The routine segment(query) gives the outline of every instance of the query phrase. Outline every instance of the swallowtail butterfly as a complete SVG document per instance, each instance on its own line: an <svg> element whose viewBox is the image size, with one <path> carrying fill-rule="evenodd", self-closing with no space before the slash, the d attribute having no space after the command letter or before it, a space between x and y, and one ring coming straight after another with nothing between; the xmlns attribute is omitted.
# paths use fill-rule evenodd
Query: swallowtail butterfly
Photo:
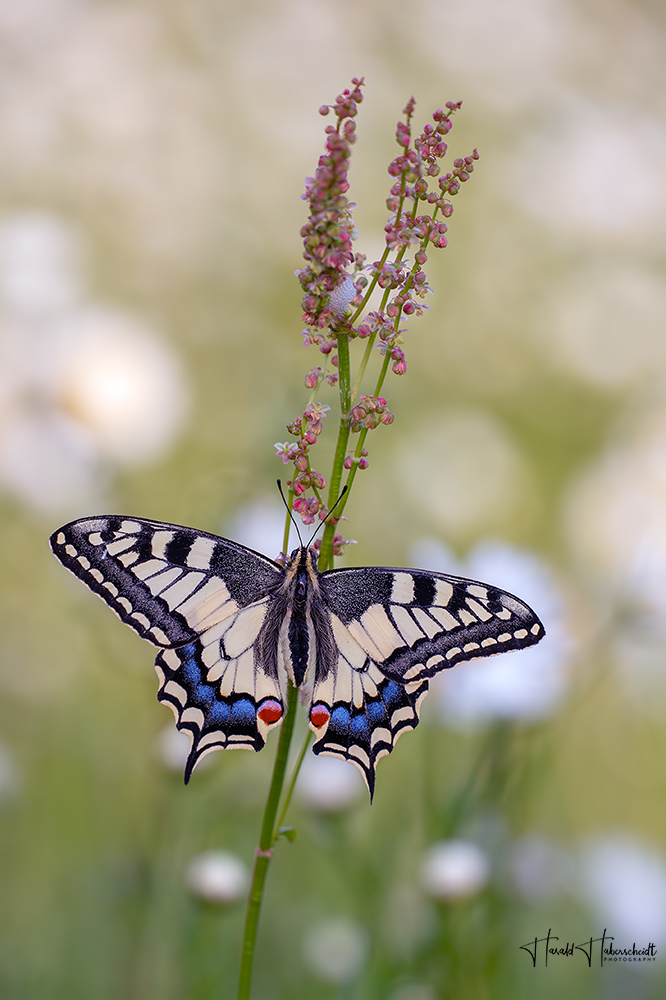
<svg viewBox="0 0 666 1000"><path fill-rule="evenodd" d="M263 748L268 731L280 722L286 707L286 681L309 691L309 722L317 737L313 751L352 761L362 772L372 797L377 760L391 751L400 734L418 726L419 708L431 677L458 662L538 643L545 631L535 613L519 599L493 586L437 572L381 567L343 568L319 573L314 550L302 546L293 551L285 567L235 542L205 532L168 523L113 515L78 519L55 531L50 540L55 556L119 615L129 626L159 649L155 664L159 680L158 699L172 708L178 728L189 733L192 743L185 770L186 783L200 758L216 748Z"/></svg>

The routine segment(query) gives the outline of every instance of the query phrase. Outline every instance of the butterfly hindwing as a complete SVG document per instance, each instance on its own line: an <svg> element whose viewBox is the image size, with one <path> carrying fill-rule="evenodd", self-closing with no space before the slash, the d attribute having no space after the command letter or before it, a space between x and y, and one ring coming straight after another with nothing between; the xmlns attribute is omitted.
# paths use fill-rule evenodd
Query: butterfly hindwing
<svg viewBox="0 0 666 1000"><path fill-rule="evenodd" d="M339 757L353 763L362 773L372 798L374 790L377 761L383 756L391 752L399 736L418 725L420 705L428 689L428 680L409 685L403 685L382 676L376 664L369 663L366 671L354 680L354 686L360 686L363 694L360 704L343 699L333 699L325 729L313 747L313 753ZM315 686L313 694L313 706L323 705L321 687ZM352 673L354 669L345 663L338 665L337 674ZM372 678L372 674L379 675L376 682Z"/></svg>
<svg viewBox="0 0 666 1000"><path fill-rule="evenodd" d="M280 721L284 710L276 666L272 669L270 657L261 663L256 655L257 639L268 611L268 598L246 608L205 632L193 642L179 648L163 650L158 654L155 665L160 683L157 699L172 708L179 729L188 732L193 741L186 767L185 778L187 782L196 763L210 751L222 748L248 748L258 751L262 749L270 726Z"/></svg>

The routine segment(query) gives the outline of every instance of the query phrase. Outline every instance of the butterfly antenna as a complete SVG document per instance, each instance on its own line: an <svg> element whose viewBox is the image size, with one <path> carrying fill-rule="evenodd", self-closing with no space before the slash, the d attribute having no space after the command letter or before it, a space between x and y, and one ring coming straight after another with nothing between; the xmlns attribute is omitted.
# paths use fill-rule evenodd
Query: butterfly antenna
<svg viewBox="0 0 666 1000"><path fill-rule="evenodd" d="M294 518L293 514L285 497L280 479L278 479L277 484L279 492L288 514L290 519L296 530L299 540L301 548L303 547L303 543L297 523Z"/></svg>
<svg viewBox="0 0 666 1000"><path fill-rule="evenodd" d="M327 513L324 519L320 523L311 537L307 547L309 548L318 532L325 523L342 500L348 489L348 485L345 485L342 490L337 500Z"/></svg>

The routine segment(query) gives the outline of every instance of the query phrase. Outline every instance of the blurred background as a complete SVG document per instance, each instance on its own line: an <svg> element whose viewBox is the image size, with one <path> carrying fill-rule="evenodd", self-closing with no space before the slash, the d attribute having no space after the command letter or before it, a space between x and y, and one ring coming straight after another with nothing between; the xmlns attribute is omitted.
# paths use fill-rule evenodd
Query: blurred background
<svg viewBox="0 0 666 1000"><path fill-rule="evenodd" d="M409 372L384 387L396 423L370 436L370 469L358 477L344 533L357 540L347 564L417 565L467 574L520 594L543 617L549 638L531 650L461 667L432 687L420 726L381 764L372 808L353 767L308 754L291 817L299 838L276 848L259 935L254 996L261 1000L448 1000L659 997L666 973L666 194L666 9L655 0L440 0L222 2L218 0L0 0L0 887L0 996L5 1000L204 1000L234 996L243 907L276 740L261 754L213 754L183 788L183 746L166 708L157 704L151 651L54 561L46 538L63 521L93 513L119 512L199 526L277 555L282 523L273 446L307 399L302 377L319 359L301 346L299 268L303 178L314 172L326 122L316 114L358 75L367 77L351 174L361 250L373 261L381 252L395 123L413 93L420 125L447 100L464 101L449 140L453 156L479 148L482 159L456 201L448 249L431 255L428 274L436 295L405 343ZM536 962L520 946L553 931L559 947L600 937L605 928L617 947L658 948L655 963L589 963L582 952Z"/></svg>

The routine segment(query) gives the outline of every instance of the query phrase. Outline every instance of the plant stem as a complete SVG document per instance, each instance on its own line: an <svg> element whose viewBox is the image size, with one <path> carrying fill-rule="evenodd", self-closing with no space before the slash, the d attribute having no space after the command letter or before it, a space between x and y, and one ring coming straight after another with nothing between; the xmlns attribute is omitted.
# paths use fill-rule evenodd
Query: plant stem
<svg viewBox="0 0 666 1000"><path fill-rule="evenodd" d="M289 539L291 524L291 518L290 514L293 505L294 493L293 487L290 487L288 492L287 507L286 519L283 536L282 551L285 555L288 553Z"/></svg>
<svg viewBox="0 0 666 1000"><path fill-rule="evenodd" d="M284 820L289 807L299 773L308 747L314 736L315 735L309 728L294 769L284 800L281 812L274 829L273 840L277 840Z"/></svg>
<svg viewBox="0 0 666 1000"><path fill-rule="evenodd" d="M272 778L264 813L258 849L256 853L255 862L249 897L242 948L238 992L238 1000L249 1000L250 994L253 961L259 917L263 898L263 891L276 833L276 819L285 775L298 701L298 690L289 683L287 698L287 708L281 727Z"/></svg>
<svg viewBox="0 0 666 1000"><path fill-rule="evenodd" d="M330 509L336 502L339 496L344 462L349 438L351 422L351 380L349 346L349 337L346 331L339 329L337 336L340 404L341 410L338 437L331 473L328 502ZM333 568L333 539L335 531L335 524L327 522L322 539L321 550L318 569L323 570Z"/></svg>

